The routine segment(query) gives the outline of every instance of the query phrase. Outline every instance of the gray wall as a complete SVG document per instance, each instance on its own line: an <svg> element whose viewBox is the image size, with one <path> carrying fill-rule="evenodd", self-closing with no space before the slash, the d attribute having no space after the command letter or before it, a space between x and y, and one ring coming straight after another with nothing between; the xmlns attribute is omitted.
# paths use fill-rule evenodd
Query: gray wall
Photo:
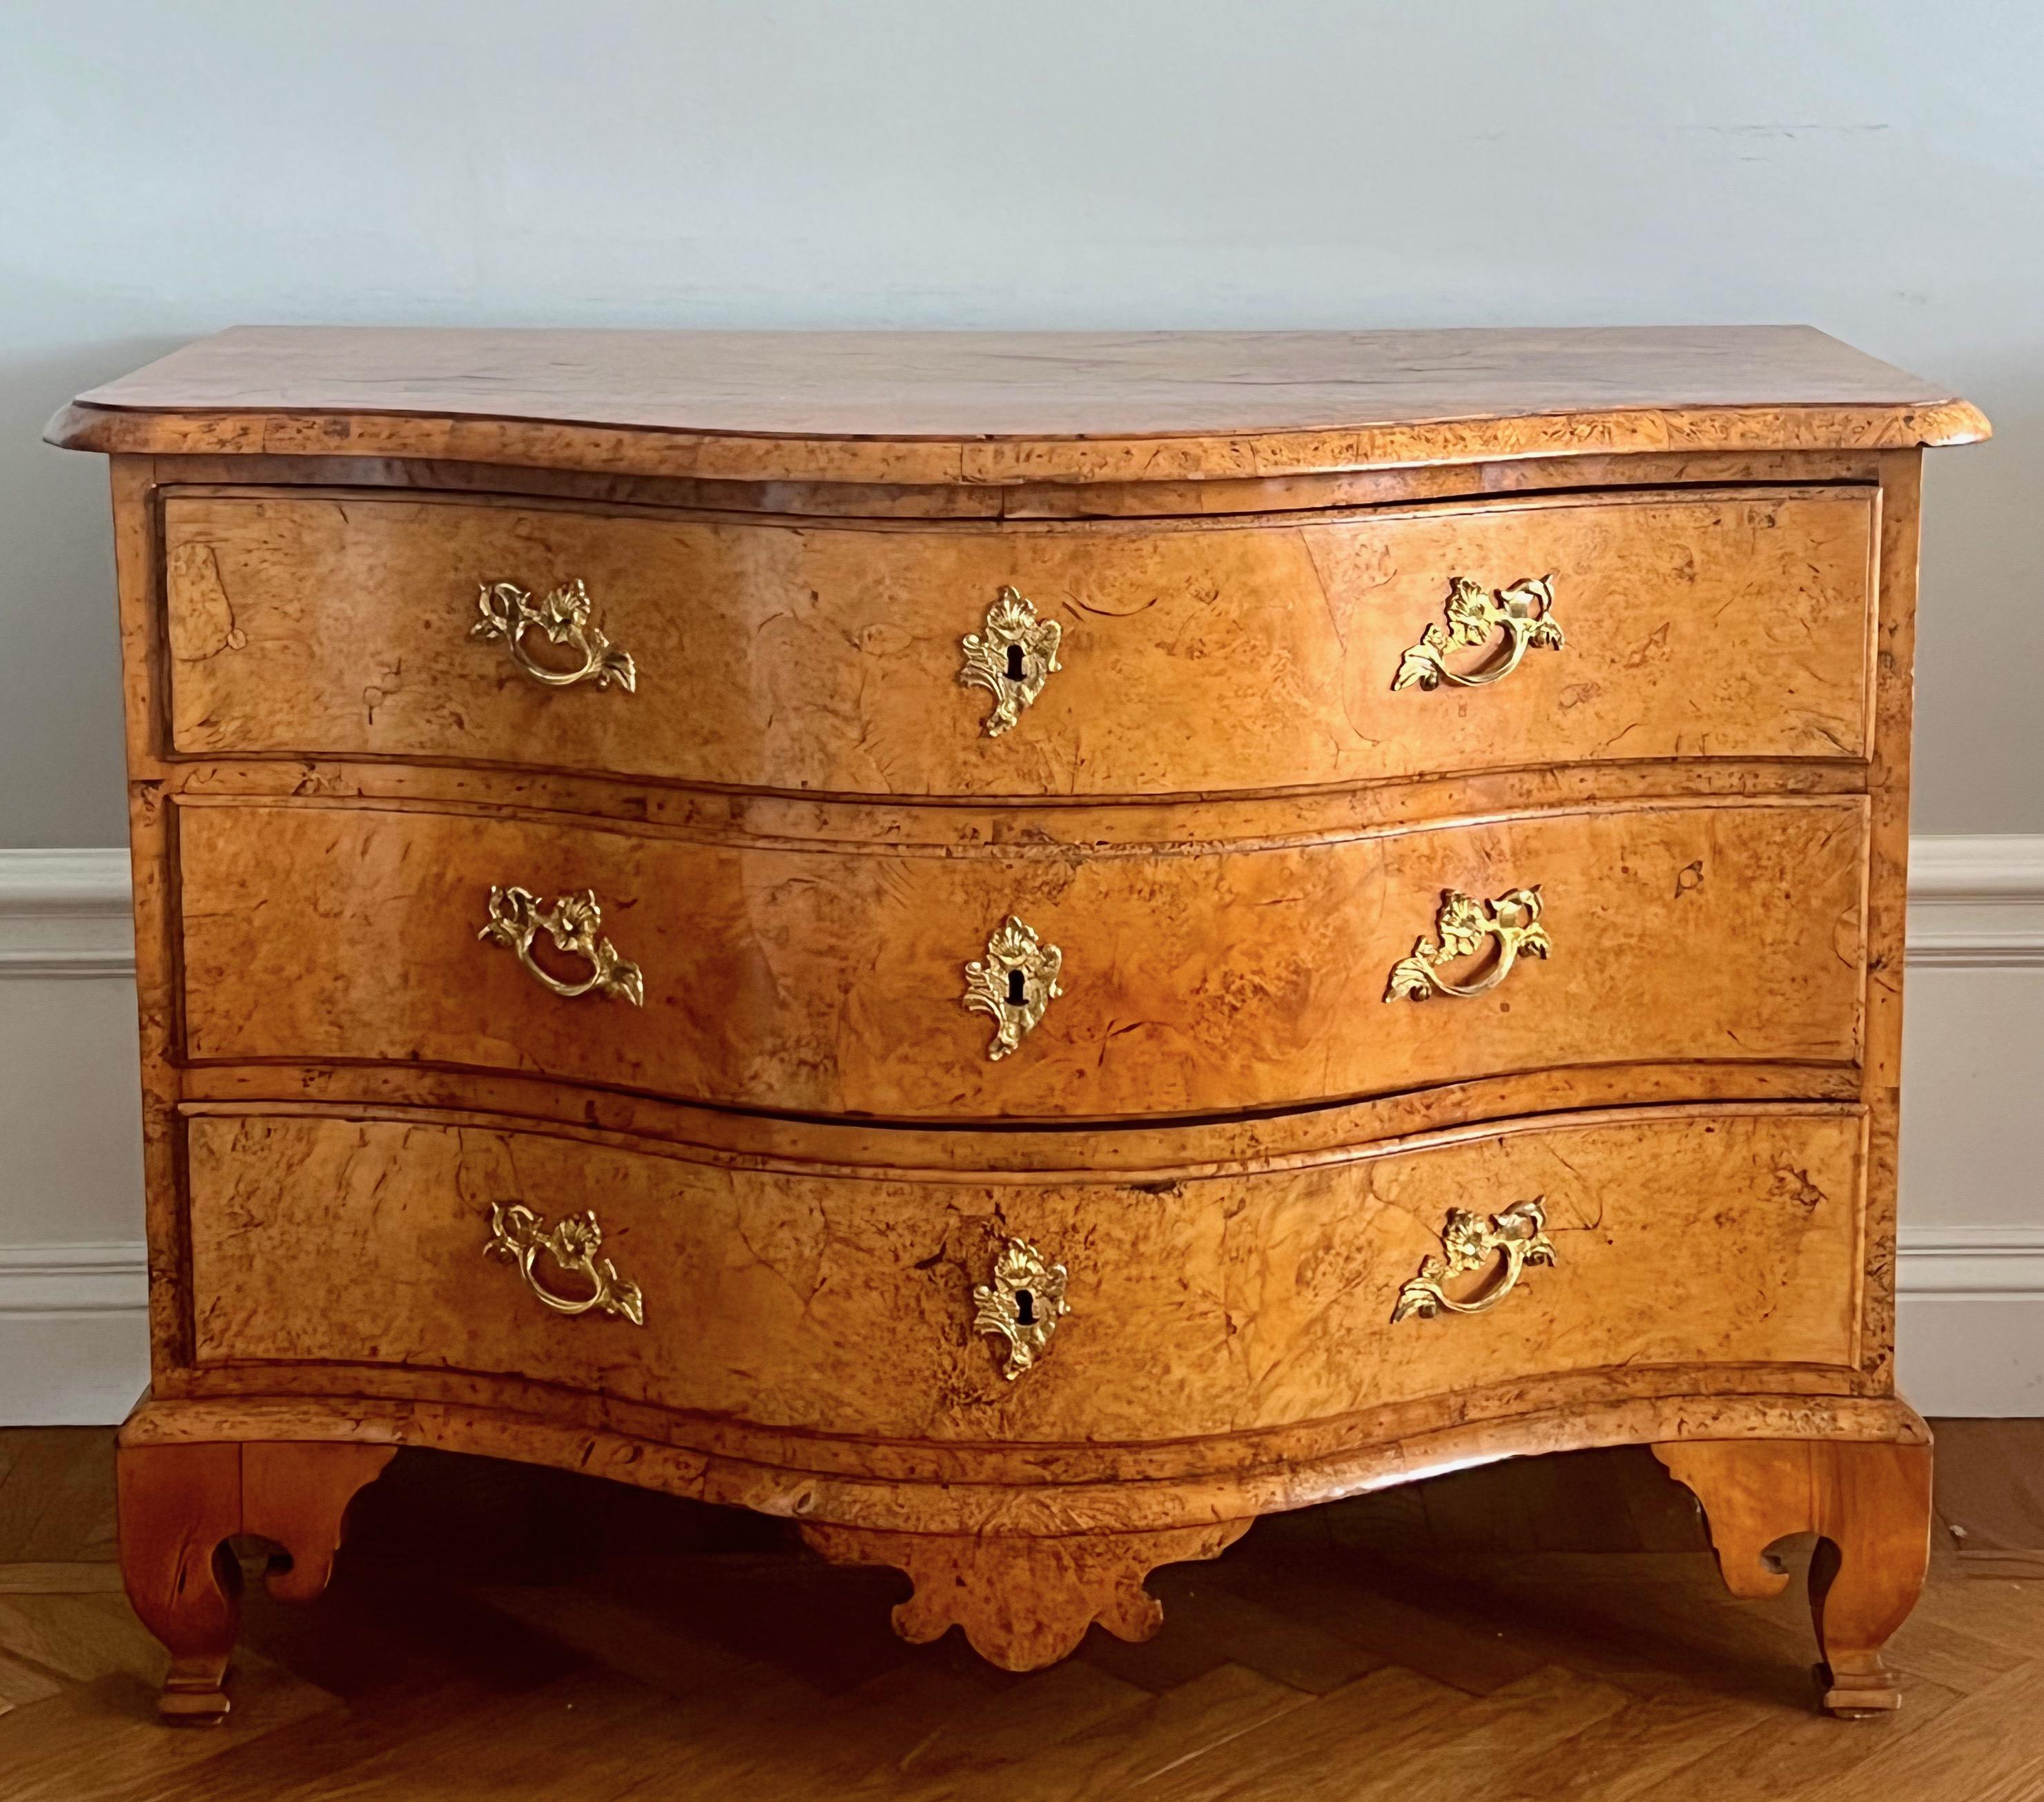
<svg viewBox="0 0 2044 1802"><path fill-rule="evenodd" d="M0 846L112 844L123 834L116 665L102 470L35 442L47 415L75 390L232 321L1193 328L1807 320L1962 390L1996 421L1996 443L1933 459L1925 569L1918 830L1953 833L2044 830L2029 741L2044 634L2035 569L2043 543L2044 6L1940 0L1550 1L1060 0L622 4L612 0L3 1L0 33Z"/></svg>

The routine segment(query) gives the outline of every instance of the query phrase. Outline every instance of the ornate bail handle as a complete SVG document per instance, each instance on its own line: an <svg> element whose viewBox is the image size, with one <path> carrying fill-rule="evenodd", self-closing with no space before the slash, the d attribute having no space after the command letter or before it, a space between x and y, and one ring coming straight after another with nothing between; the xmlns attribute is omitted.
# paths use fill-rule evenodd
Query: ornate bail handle
<svg viewBox="0 0 2044 1802"><path fill-rule="evenodd" d="M971 1294L976 1306L974 1329L978 1335L998 1335L1004 1341L1004 1378L1014 1382L1043 1355L1059 1320L1070 1311L1066 1299L1067 1271L1063 1265L1048 1263L1035 1245L1019 1238L1008 1238L997 1258L990 1283L974 1286Z"/></svg>
<svg viewBox="0 0 2044 1802"><path fill-rule="evenodd" d="M491 1203L490 1236L483 1253L515 1264L528 1287L548 1308L566 1316L578 1316L594 1310L644 1326L643 1298L638 1286L620 1279L610 1259L598 1259L603 1235L593 1210L582 1216L566 1215L551 1232L547 1231L537 1213L522 1204ZM560 1295L540 1282L534 1263L544 1250L563 1271L582 1279L590 1292L578 1298Z"/></svg>
<svg viewBox="0 0 2044 1802"><path fill-rule="evenodd" d="M513 663L530 678L549 687L566 687L588 680L600 691L615 681L628 693L636 690L636 666L631 654L613 645L592 621L593 601L578 578L551 591L536 604L529 592L508 581L480 584L479 619L471 629L471 638L486 642L504 642ZM582 657L580 665L566 670L536 661L524 647L525 633L536 627L553 646L566 646Z"/></svg>
<svg viewBox="0 0 2044 1802"><path fill-rule="evenodd" d="M1442 1309L1457 1314L1478 1314L1496 1306L1515 1287L1526 1265L1554 1265L1556 1250L1546 1235L1541 1198L1520 1202L1489 1218L1459 1209L1450 1210L1442 1237L1445 1256L1428 1256L1417 1275L1402 1286L1393 1316L1393 1324L1412 1316L1431 1319ZM1499 1279L1466 1302L1449 1299L1441 1286L1445 1281L1477 1271L1500 1254L1504 1260Z"/></svg>
<svg viewBox="0 0 2044 1802"><path fill-rule="evenodd" d="M1437 942L1420 937L1412 954L1393 966L1384 998L1386 1003L1404 997L1422 1002L1434 995L1465 998L1482 994L1505 980L1521 953L1545 960L1551 950L1549 936L1539 922L1543 903L1539 886L1512 890L1493 901L1481 903L1458 891L1444 891L1436 919ZM1476 954L1487 937L1496 941L1496 957L1481 977L1463 984L1451 983L1439 974L1439 965Z"/></svg>
<svg viewBox="0 0 2044 1802"><path fill-rule="evenodd" d="M985 960L974 960L964 965L967 986L962 1003L967 1010L987 1014L997 1022L996 1033L989 1047L989 1059L997 1062L1017 1049L1022 1039L1039 1023L1052 1000L1061 996L1062 951L1057 945L1043 944L1034 930L1013 915L988 941Z"/></svg>
<svg viewBox="0 0 2044 1802"><path fill-rule="evenodd" d="M995 696L995 706L982 725L986 737L998 737L1016 725L1021 712L1037 700L1050 674L1062 669L1056 658L1062 638L1062 626L1055 620L1039 620L1033 604L1012 586L1003 586L986 615L983 633L968 634L962 641L965 663L958 677L961 686L985 688Z"/></svg>
<svg viewBox="0 0 2044 1802"><path fill-rule="evenodd" d="M644 980L639 967L620 957L609 939L599 937L602 912L592 890L562 898L550 909L542 909L536 895L520 887L491 888L489 900L489 918L477 937L512 950L530 975L555 995L572 999L594 991L640 1006L644 1005ZM540 966L530 955L532 942L544 930L558 951L586 960L592 967L590 976L579 983L564 983Z"/></svg>
<svg viewBox="0 0 2044 1802"><path fill-rule="evenodd" d="M1450 577L1445 622L1427 625L1419 642L1405 650L1392 685L1394 692L1413 684L1431 691L1444 681L1454 686L1478 686L1500 681L1516 669L1527 648L1563 649L1563 630L1553 618L1552 574L1523 580L1489 593L1478 584L1459 575ZM1501 652L1466 673L1449 668L1445 658L1450 650L1480 646L1499 627L1505 635Z"/></svg>

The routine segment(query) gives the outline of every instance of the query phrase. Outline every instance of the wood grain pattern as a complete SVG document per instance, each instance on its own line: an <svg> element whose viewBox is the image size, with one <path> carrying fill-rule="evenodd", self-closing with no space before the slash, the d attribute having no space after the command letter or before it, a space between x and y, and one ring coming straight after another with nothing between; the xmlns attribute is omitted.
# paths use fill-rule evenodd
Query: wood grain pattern
<svg viewBox="0 0 2044 1802"><path fill-rule="evenodd" d="M509 1374L759 1425L880 1437L1026 1444L1187 1439L1338 1418L1391 1403L1616 1364L1853 1366L1862 1123L1852 1110L1781 1107L1557 1118L1357 1153L1308 1170L1150 1182L986 1186L875 1175L861 1180L717 1170L532 1133L393 1120L202 1115L189 1124L198 1362L321 1362ZM1436 1252L1451 1207L1491 1213L1541 1196L1558 1260L1483 1316L1392 1321L1400 1286ZM645 1323L549 1313L507 1267L483 1260L492 1205L512 1202L544 1216L594 1209L607 1258L645 1294ZM1041 1366L1012 1383L973 1327L971 1298L1006 1236L1024 1237L1070 1269L1070 1308Z"/></svg>
<svg viewBox="0 0 2044 1802"><path fill-rule="evenodd" d="M1508 1458L1699 1437L1927 1444L1924 1422L1893 1398L1845 1396L1808 1383L1796 1390L1788 1367L1664 1367L1580 1380L1549 1378L1385 1409L1306 1431L1125 1446L843 1440L790 1432L755 1459L776 1435L505 1378L455 1380L386 1366L374 1373L387 1395L363 1395L361 1368L271 1366L197 1374L175 1396L146 1398L120 1429L122 1444L289 1441L385 1444L480 1455L545 1465L795 1521L943 1536L998 1534L1020 1538L1149 1533L1307 1507ZM463 1391L454 1400L418 1393L435 1388Z"/></svg>
<svg viewBox="0 0 2044 1802"><path fill-rule="evenodd" d="M899 847L912 854L984 855L990 849L1076 847L1112 856L1190 843L1223 847L1328 841L1401 826L1423 826L1524 812L1696 799L1865 796L1867 766L1833 760L1713 760L1535 766L1387 784L1274 794L951 803L720 790L501 767L303 757L164 761L158 781L181 803L347 801L506 815L548 814L738 845Z"/></svg>
<svg viewBox="0 0 2044 1802"><path fill-rule="evenodd" d="M532 1072L714 1102L886 1117L1085 1118L1240 1110L1569 1065L1677 1059L1852 1062L1858 1056L1863 804L1851 799L1595 810L1235 852L1180 845L1136 857L1053 844L936 857L741 848L530 821L320 806L183 808L179 827L187 1056L202 1060L365 1057ZM1385 1001L1389 971L1433 926L1444 889L1489 898L1541 884L1554 952L1480 998ZM548 993L504 949L478 941L490 887L516 884L546 897L594 889L617 949L645 972L645 1006ZM1063 994L1015 1056L990 1061L989 1022L963 1008L964 967L1011 914L1063 950Z"/></svg>
<svg viewBox="0 0 2044 1802"><path fill-rule="evenodd" d="M1867 877L1868 980L1866 987L1865 1094L1869 1112L1869 1165L1865 1305L1874 1352L1869 1369L1877 1379L1892 1386L1898 1161L1902 1068L1902 976L1905 959L1911 739L1921 490L1921 458L1892 458L1886 475L1881 537L1874 742L1868 778L1871 831Z"/></svg>
<svg viewBox="0 0 2044 1802"><path fill-rule="evenodd" d="M1067 797L1295 788L1539 763L1692 757L1858 759L1865 755L1877 489L1865 487L1591 494L1453 504L1301 523L889 530L720 523L434 499L173 493L163 504L174 747L183 755L305 754L452 758L843 794ZM1481 691L1392 692L1404 650L1441 617L1450 576L1493 588L1550 573L1569 643ZM478 583L513 580L536 595L578 578L597 602L597 623L636 660L638 692L548 689L471 635ZM1011 584L1062 626L1061 668L1012 731L990 740L981 730L989 697L959 686L960 639Z"/></svg>
<svg viewBox="0 0 2044 1802"><path fill-rule="evenodd" d="M1807 332L1766 331L953 339L260 332L230 335L74 408L56 435L114 453L148 1133L155 1394L123 1430L131 1449L256 1449L416 1447L509 1455L781 1516L919 1574L912 1630L950 1623L1011 1662L1054 1656L1098 1615L1140 1628L1149 1551L1462 1464L1588 1445L1706 1441L1723 1513L1837 1528L1819 1624L1835 1672L1865 1679L1914 1589L1907 1526L1927 1436L1893 1389L1894 1163L1919 446L1984 433L1965 404ZM537 695L464 634L483 559L526 587L599 575L601 622L644 661L640 693ZM1390 693L1390 669L1461 573L1493 586L1552 569L1569 642L1488 690ZM600 892L607 934L647 971L651 1006L559 1001L474 935L490 884ZM1477 999L1386 1006L1377 997L1449 887L1488 897L1540 883L1554 953ZM1488 1210L1541 1193L1563 1255L1490 1313L1391 1325L1387 1305L1457 1206ZM609 1256L647 1290L647 1325L553 1316L480 1249L483 1196L601 1213ZM979 738L980 698L955 687L955 644L1009 581L1059 612L1066 665L1008 739ZM1068 1263L1076 1310L1022 1386L1004 1385L959 1295L1016 1227ZM962 968L1012 911L1065 949L1066 991L1016 1057L989 1065ZM1465 1634L1429 1670L1487 1690L1532 1684L1584 1731L1613 1709ZM1413 1742L1370 1778L1402 1790L1454 1734L1407 1671L1344 1703L1358 1720L1412 1716ZM198 1545L221 1484L165 1482L163 1533ZM1561 1739L1508 1748L1526 1794L1574 1781ZM1241 1768L1267 1789L1311 1766L1266 1739Z"/></svg>
<svg viewBox="0 0 2044 1802"><path fill-rule="evenodd" d="M1078 1535L1050 1539L878 1532L837 1526L809 1526L803 1532L809 1545L836 1562L894 1566L909 1574L915 1592L892 1611L896 1631L911 1643L928 1643L958 1625L976 1652L1004 1670L1039 1670L1070 1654L1095 1623L1124 1641L1140 1642L1153 1637L1163 1623L1163 1607L1143 1585L1147 1574L1160 1565L1217 1557L1251 1524L1243 1520L1164 1532L1125 1536Z"/></svg>
<svg viewBox="0 0 2044 1802"><path fill-rule="evenodd" d="M814 521L1184 520L1409 504L1434 500L1610 488L1719 487L1730 484L1879 484L1889 450L1839 445L1794 450L1704 451L1673 447L1654 452L1535 455L1493 462L1331 468L1283 476L1077 483L1025 481L1000 485L910 485L709 478L388 456L190 450L162 458L138 455L123 460L161 470L166 499L172 489L363 489L394 497L433 495L570 500L606 508L642 507Z"/></svg>
<svg viewBox="0 0 2044 1802"><path fill-rule="evenodd" d="M325 1589L352 1496L388 1464L394 1448L374 1444L265 1443L124 1444L117 1460L121 1562L125 1588L137 1615L172 1655L157 1706L165 1719L215 1723L229 1712L222 1685L238 1626L241 1574L226 1541L240 1534L268 1539L285 1555L270 1566L267 1586L279 1599L309 1601Z"/></svg>
<svg viewBox="0 0 2044 1802"><path fill-rule="evenodd" d="M1703 1500L1722 1572L1733 1593L1747 1597L1777 1595L1788 1584L1788 1573L1764 1557L1769 1546L1796 1532L1815 1532L1821 1541L1809 1570L1810 1604L1829 1684L1823 1705L1847 1717L1896 1709L1902 1699L1881 1654L1884 1644L1910 1615L1927 1569L1931 1513L1931 1459L1928 1445L1850 1445L1827 1443L1696 1442L1655 1447L1664 1464Z"/></svg>
<svg viewBox="0 0 2044 1802"><path fill-rule="evenodd" d="M1805 328L1752 327L1356 333L794 334L244 328L217 335L87 395L49 427L53 443L120 454L217 453L413 457L724 477L916 483L1190 479L1554 454L1892 447L1967 442L1986 435L1986 421L1963 401Z"/></svg>

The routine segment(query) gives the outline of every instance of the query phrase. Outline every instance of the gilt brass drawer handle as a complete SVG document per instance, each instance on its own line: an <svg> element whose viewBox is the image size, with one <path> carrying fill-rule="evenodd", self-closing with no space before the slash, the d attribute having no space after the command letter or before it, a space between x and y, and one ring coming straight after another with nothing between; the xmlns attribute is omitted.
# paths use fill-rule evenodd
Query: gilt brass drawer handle
<svg viewBox="0 0 2044 1802"><path fill-rule="evenodd" d="M997 1030L989 1048L989 1060L997 1061L1017 1049L1023 1037L1039 1023L1051 1001L1061 996L1062 951L1057 945L1043 944L1034 930L1012 915L987 942L986 960L969 961L964 967L967 985L962 1003L968 1010L986 1013L997 1022Z"/></svg>
<svg viewBox="0 0 2044 1802"><path fill-rule="evenodd" d="M974 1331L979 1335L997 1335L1005 1341L1003 1374L1009 1382L1018 1379L1043 1355L1059 1320L1070 1311L1066 1299L1067 1271L1062 1264L1048 1264L1034 1244L1009 1237L997 1258L990 1283L975 1286L971 1293L976 1306Z"/></svg>
<svg viewBox="0 0 2044 1802"><path fill-rule="evenodd" d="M478 938L511 949L529 974L557 995L572 999L594 991L644 1006L644 980L639 967L620 957L608 939L599 937L602 914L593 891L562 897L551 909L541 909L537 896L520 887L491 888L489 900L489 920L478 934ZM558 951L586 960L592 967L590 976L579 983L564 983L540 966L531 956L533 941L544 930Z"/></svg>
<svg viewBox="0 0 2044 1802"><path fill-rule="evenodd" d="M491 1203L490 1238L483 1252L516 1265L527 1285L547 1307L563 1315L577 1316L594 1310L644 1326L642 1292L636 1284L620 1279L610 1259L598 1259L603 1235L593 1210L581 1216L567 1215L548 1233L535 1212L522 1204ZM562 1271L582 1279L589 1292L578 1297L563 1296L547 1287L535 1271L535 1260L544 1250Z"/></svg>
<svg viewBox="0 0 2044 1802"><path fill-rule="evenodd" d="M1393 966L1384 999L1388 1003L1404 996L1421 1002L1435 995L1465 998L1481 994L1503 982L1521 954L1546 959L1551 949L1549 937L1539 923L1543 900L1538 888L1515 889L1491 902L1481 903L1458 891L1444 891L1436 919L1437 942L1419 938L1412 954ZM1440 965L1477 954L1487 937L1496 940L1496 957L1478 979L1461 985L1448 981L1439 974Z"/></svg>
<svg viewBox="0 0 2044 1802"><path fill-rule="evenodd" d="M1553 617L1552 576L1522 580L1503 589L1488 593L1480 585L1461 576L1450 577L1445 609L1447 622L1428 624L1420 642L1405 650L1392 685L1394 692L1415 684L1431 691L1444 681L1454 686L1478 686L1500 681L1517 667L1528 647L1559 650L1566 644L1562 630ZM1481 645L1499 627L1505 635L1500 654L1466 673L1449 668L1445 658L1450 650Z"/></svg>
<svg viewBox="0 0 2044 1802"><path fill-rule="evenodd" d="M1401 1287L1393 1317L1394 1324L1411 1316L1431 1319L1440 1309L1459 1314L1481 1313L1496 1306L1514 1289L1526 1265L1554 1265L1556 1250L1547 1236L1540 1198L1519 1203L1489 1218L1458 1208L1450 1211L1442 1238L1445 1256L1428 1256L1418 1274ZM1504 1260L1497 1281L1467 1302L1450 1300L1441 1287L1445 1281L1477 1271L1500 1254Z"/></svg>
<svg viewBox="0 0 2044 1802"><path fill-rule="evenodd" d="M593 602L580 578L551 591L536 604L529 592L508 581L481 584L478 603L479 619L471 628L471 637L485 642L505 642L513 663L532 679L550 687L567 687L588 679L601 691L615 681L627 693L636 690L636 666L631 654L616 646L591 621ZM582 658L579 665L569 669L555 668L536 661L524 646L525 633L536 627L552 645L566 646Z"/></svg>
<svg viewBox="0 0 2044 1802"><path fill-rule="evenodd" d="M962 641L965 661L958 679L962 686L985 688L993 694L996 704L982 726L986 737L1000 736L1016 724L1020 712L1036 700L1050 675L1062 668L1056 658L1062 637L1062 626L1055 620L1039 620L1033 604L1012 586L1004 586L986 614L983 633L967 634Z"/></svg>

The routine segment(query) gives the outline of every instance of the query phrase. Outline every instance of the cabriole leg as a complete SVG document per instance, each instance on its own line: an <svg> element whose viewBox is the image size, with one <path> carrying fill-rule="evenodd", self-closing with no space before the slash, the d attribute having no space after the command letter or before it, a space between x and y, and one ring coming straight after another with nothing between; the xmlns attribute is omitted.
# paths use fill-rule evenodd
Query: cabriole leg
<svg viewBox="0 0 2044 1802"><path fill-rule="evenodd" d="M276 1561L265 1579L271 1594L286 1600L309 1600L325 1589L341 1536L345 1509L356 1492L379 1473L394 1453L392 1446L290 1442L271 1444L167 1443L121 1446L116 1459L120 1551L125 1586L137 1615L171 1655L158 1708L167 1720L206 1723L223 1720L230 1705L222 1687L240 1618L240 1571L226 1542L238 1534L268 1539L282 1547L290 1562Z"/></svg>
<svg viewBox="0 0 2044 1802"><path fill-rule="evenodd" d="M1702 1501L1722 1574L1734 1594L1760 1598L1780 1594L1789 1579L1764 1559L1768 1545L1804 1531L1820 1536L1808 1577L1810 1603L1827 1682L1823 1706L1840 1716L1858 1717L1896 1708L1901 1698L1881 1654L1915 1605L1927 1574L1931 1513L1931 1450L1928 1443L1723 1440L1671 1443L1654 1447L1662 1463Z"/></svg>

